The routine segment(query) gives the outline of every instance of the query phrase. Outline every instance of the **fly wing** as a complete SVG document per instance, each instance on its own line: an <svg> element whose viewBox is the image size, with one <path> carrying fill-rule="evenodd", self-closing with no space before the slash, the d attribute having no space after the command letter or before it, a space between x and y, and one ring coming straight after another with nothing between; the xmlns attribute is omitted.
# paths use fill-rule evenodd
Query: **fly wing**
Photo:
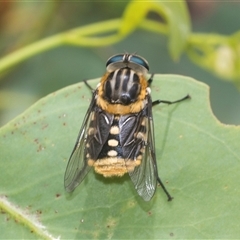
<svg viewBox="0 0 240 240"><path fill-rule="evenodd" d="M149 201L153 196L155 192L157 184L157 169L156 158L154 148L153 129L153 125L151 120L147 118L146 119L147 133L146 131L147 141L143 143L140 143L144 146L141 150L142 154L141 163L140 165L135 167L133 171L129 171L129 174L134 185L138 193L145 201ZM137 149L137 146L134 147Z"/></svg>
<svg viewBox="0 0 240 240"><path fill-rule="evenodd" d="M91 118L94 113L93 109L94 109L95 102L94 97L93 97L92 101L86 114L75 145L70 157L65 173L64 180L64 184L66 191L71 192L79 185L89 171L90 167L87 163L86 154L86 150L85 146L87 137L87 131L89 128Z"/></svg>
<svg viewBox="0 0 240 240"><path fill-rule="evenodd" d="M93 161L97 160L102 149L108 138L110 130L113 120L114 116L102 110L100 107L96 106L94 110L94 112L91 117L91 121L89 125L88 134L86 141L87 148L86 149L86 154L88 159Z"/></svg>
<svg viewBox="0 0 240 240"><path fill-rule="evenodd" d="M95 92L88 110L86 114L81 128L75 145L69 160L65 173L64 181L65 189L69 192L73 191L82 181L91 168L88 163L88 160L96 161L100 152L101 152L104 143L106 142L112 122L113 116L103 111L96 105L96 101L95 97L97 92Z"/></svg>
<svg viewBox="0 0 240 240"><path fill-rule="evenodd" d="M157 182L157 175L158 177L157 168L156 157L155 153L154 134L152 115L151 108L152 108L151 99L149 95L148 101L144 109L140 113L133 115L129 116L127 123L123 131L124 132L128 132L128 134L123 134L124 139L122 139L124 144L123 149L123 153L127 169L133 183L138 193L145 201L149 201L155 193ZM137 161L142 161L138 164ZM135 164L134 169L132 166Z"/></svg>

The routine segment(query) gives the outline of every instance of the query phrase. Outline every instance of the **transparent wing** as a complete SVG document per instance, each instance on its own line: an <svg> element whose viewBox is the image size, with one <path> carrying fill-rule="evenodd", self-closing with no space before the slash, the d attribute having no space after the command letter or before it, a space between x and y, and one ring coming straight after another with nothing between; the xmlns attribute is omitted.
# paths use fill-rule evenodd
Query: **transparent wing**
<svg viewBox="0 0 240 240"><path fill-rule="evenodd" d="M86 146L87 133L91 120L93 113L94 115L95 96L93 95L92 101L86 114L75 145L69 160L68 163L65 173L64 180L64 184L66 191L70 192L74 190L82 181L91 168L87 163L86 153L85 144Z"/></svg>
<svg viewBox="0 0 240 240"><path fill-rule="evenodd" d="M132 114L124 116L121 116L119 123L120 123L120 141L121 143L126 166L131 179L139 195L146 201L150 200L154 194L156 189L158 176L156 158L155 153L154 132L152 116L152 103L151 98L152 97L148 96L146 105L145 105L144 109L137 114ZM136 166L133 168L134 164ZM139 165L140 159L141 161Z"/></svg>
<svg viewBox="0 0 240 240"><path fill-rule="evenodd" d="M146 123L146 141L138 142L136 140L136 143L134 147L133 145L133 149L139 149L138 145L142 146L144 150L142 157L141 163L140 165L135 167L133 171L129 171L129 174L134 185L138 193L145 201L149 201L153 196L155 192L157 184L157 176L158 178L156 159L154 146L154 140L153 125L152 120L146 117L145 119Z"/></svg>

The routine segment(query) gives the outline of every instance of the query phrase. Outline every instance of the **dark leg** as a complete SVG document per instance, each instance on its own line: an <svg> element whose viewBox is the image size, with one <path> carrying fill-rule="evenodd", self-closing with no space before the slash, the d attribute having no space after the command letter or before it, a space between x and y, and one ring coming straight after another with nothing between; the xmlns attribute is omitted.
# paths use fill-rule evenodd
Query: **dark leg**
<svg viewBox="0 0 240 240"><path fill-rule="evenodd" d="M88 83L86 80L83 80L83 81L88 88L93 92L95 91Z"/></svg>
<svg viewBox="0 0 240 240"><path fill-rule="evenodd" d="M150 86L153 80L154 74L151 74L150 78L148 80L148 86Z"/></svg>
<svg viewBox="0 0 240 240"><path fill-rule="evenodd" d="M157 100L152 102L152 106L154 106L160 104L160 103L171 104L177 103L183 101L187 99L190 99L191 98L190 95L186 95L186 96L180 99L175 101L161 100ZM151 74L150 78L148 80L148 85L150 88L150 86L153 81L154 74Z"/></svg>
<svg viewBox="0 0 240 240"><path fill-rule="evenodd" d="M190 99L191 98L190 95L186 95L186 96L182 98L175 101L161 100L157 100L152 102L152 106L154 106L160 104L160 103L171 104L177 103L183 101L187 99Z"/></svg>
<svg viewBox="0 0 240 240"><path fill-rule="evenodd" d="M152 102L152 106L154 106L160 104L160 103L171 104L177 103L191 98L190 95L186 95L186 96L182 98L175 101L161 100L157 100ZM159 176L157 177L157 181L162 188L166 195L167 195L168 199L168 201L171 201L173 198L169 193L161 180ZM150 86L153 80L154 74L152 74L149 79L148 82L148 86Z"/></svg>
<svg viewBox="0 0 240 240"><path fill-rule="evenodd" d="M159 176L158 176L157 180L160 185L167 196L168 197L168 201L171 201L173 198L168 192L161 180Z"/></svg>
<svg viewBox="0 0 240 240"><path fill-rule="evenodd" d="M154 106L160 104L160 103L171 104L177 103L191 98L190 95L186 95L186 96L178 100L174 101L161 100L157 100L153 102L152 101L152 106ZM167 196L168 197L168 201L171 201L173 198L168 192L164 185L159 176L158 176L157 180L160 185Z"/></svg>

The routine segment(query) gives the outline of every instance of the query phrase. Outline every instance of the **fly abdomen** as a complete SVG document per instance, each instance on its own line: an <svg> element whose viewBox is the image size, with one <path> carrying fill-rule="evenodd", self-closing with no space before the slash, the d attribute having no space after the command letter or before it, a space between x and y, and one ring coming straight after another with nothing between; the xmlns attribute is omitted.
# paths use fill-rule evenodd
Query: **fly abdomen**
<svg viewBox="0 0 240 240"><path fill-rule="evenodd" d="M109 133L108 138L104 145L103 146L101 151L98 157L98 159L102 159L108 157L123 157L122 149L120 143L119 137L120 129L119 131L118 121L119 123L118 117L114 117L114 119L111 127Z"/></svg>
<svg viewBox="0 0 240 240"><path fill-rule="evenodd" d="M89 165L93 165L97 173L101 174L106 177L118 176L122 176L129 171L133 171L136 166L140 165L141 161L141 157L133 158L129 159L123 151L123 143L121 143L120 136L122 134L119 121L123 117L115 114L109 133L107 140L103 145L103 146L96 161L89 161ZM140 155L143 153L139 152L134 154L141 156Z"/></svg>
<svg viewBox="0 0 240 240"><path fill-rule="evenodd" d="M109 131L108 139L107 140L104 144L100 153L97 159L93 164L94 168L97 173L101 174L106 177L117 176L123 176L127 171L125 164L125 162L123 156L122 148L120 144L119 136L120 132L119 125L119 116L115 116L111 127Z"/></svg>

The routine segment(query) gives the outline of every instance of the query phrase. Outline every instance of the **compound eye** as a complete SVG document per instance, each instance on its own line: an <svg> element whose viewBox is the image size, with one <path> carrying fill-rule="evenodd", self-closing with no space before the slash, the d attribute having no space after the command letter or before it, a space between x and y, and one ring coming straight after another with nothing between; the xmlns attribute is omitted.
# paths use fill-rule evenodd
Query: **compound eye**
<svg viewBox="0 0 240 240"><path fill-rule="evenodd" d="M149 66L147 62L144 58L141 57L136 55L132 55L130 59L131 62L137 64L137 65L141 65L142 66L148 70L149 70Z"/></svg>
<svg viewBox="0 0 240 240"><path fill-rule="evenodd" d="M137 55L127 54L118 54L111 57L107 60L106 67L108 72L112 72L118 69L125 68L129 68L136 72L136 73L145 75L147 74L149 70L149 66L147 61L143 58Z"/></svg>
<svg viewBox="0 0 240 240"><path fill-rule="evenodd" d="M120 55L115 55L111 57L107 60L106 67L107 67L111 64L118 62L123 62L124 56L124 54L118 54Z"/></svg>

